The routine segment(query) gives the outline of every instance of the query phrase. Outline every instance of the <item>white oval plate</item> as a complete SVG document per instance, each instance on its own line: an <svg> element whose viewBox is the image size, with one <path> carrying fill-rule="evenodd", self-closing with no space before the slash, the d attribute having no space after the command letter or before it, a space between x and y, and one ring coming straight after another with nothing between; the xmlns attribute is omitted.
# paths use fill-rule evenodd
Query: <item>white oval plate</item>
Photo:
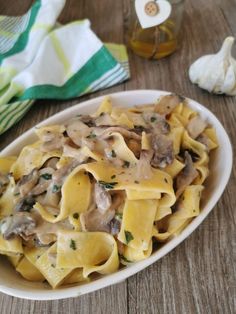
<svg viewBox="0 0 236 314"><path fill-rule="evenodd" d="M232 167L232 148L227 133L217 118L207 109L195 101L189 99L189 105L195 110L215 128L219 142L219 147L211 156L211 162L210 175L207 181L207 186L203 195L202 210L199 216L194 219L184 230L181 234L164 245L147 259L133 264L113 274L105 276L90 283L69 287L64 287L53 290L47 285L42 283L32 283L23 279L8 263L2 256L0 259L0 291L9 295L26 299L41 300L53 300L74 297L91 292L122 281L147 267L161 258L172 250L192 233L202 222L213 208L221 196L229 179ZM112 103L116 106L122 106L127 107L153 103L161 96L170 93L154 90L138 90L136 91L120 92L111 95ZM79 104L54 115L36 126L41 126L49 124L61 123L70 118L78 114L85 114L94 112L105 96L103 96ZM34 128L32 128L19 137L11 144L1 152L1 155L14 155L19 153L23 146L31 143L35 141Z"/></svg>

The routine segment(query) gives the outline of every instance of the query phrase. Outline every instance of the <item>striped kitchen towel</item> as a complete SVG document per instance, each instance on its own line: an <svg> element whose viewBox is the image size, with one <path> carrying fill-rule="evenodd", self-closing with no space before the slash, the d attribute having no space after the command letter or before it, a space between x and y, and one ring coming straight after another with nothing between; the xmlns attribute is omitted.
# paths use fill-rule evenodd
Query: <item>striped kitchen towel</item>
<svg viewBox="0 0 236 314"><path fill-rule="evenodd" d="M36 99L70 99L115 85L129 78L128 58L125 46L113 44L103 44L92 31L88 20L76 21L63 26L55 26L56 20L64 5L65 0L37 0L28 12L22 17L0 17L0 134L4 132L23 117Z"/></svg>

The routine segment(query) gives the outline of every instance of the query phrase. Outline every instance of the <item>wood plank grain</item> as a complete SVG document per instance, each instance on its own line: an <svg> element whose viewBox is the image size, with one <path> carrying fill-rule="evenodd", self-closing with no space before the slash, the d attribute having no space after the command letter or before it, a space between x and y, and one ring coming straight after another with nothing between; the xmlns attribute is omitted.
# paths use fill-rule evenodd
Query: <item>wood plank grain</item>
<svg viewBox="0 0 236 314"><path fill-rule="evenodd" d="M236 178L236 159L234 158L232 176L223 196L207 219L203 223L188 239L167 256L150 267L122 283L76 299L43 302L21 300L0 294L0 313L132 313L176 313L185 314L194 313L226 314L235 313L236 283L236 265L235 218L236 198L235 194ZM236 153L236 97L215 96L201 90L190 82L188 78L188 68L194 60L204 54L217 51L225 37L229 35L236 36L235 20L236 16L236 0L210 0L188 0L186 4L185 16L182 31L182 46L177 52L168 58L158 61L148 61L140 58L130 53L130 60L132 79L126 83L76 100L66 102L54 101L38 101L25 118L4 135L0 136L0 150L23 132L45 118L80 101L100 95L122 90L141 89L161 89L179 93L197 100L208 108L219 118L231 138L235 155ZM105 0L101 1L68 0L59 20L64 23L77 18L89 18L95 31L104 41L123 42L126 36L128 19L131 1L125 0L121 1ZM28 0L16 1L10 0L6 1L0 0L0 14L7 14L14 15L23 13L33 1Z"/></svg>

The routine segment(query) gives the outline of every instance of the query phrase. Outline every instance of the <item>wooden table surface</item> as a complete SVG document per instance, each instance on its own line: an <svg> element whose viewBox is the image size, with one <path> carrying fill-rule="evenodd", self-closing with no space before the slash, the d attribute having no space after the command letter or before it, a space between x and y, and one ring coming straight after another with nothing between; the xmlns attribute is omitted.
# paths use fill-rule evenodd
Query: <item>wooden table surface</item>
<svg viewBox="0 0 236 314"><path fill-rule="evenodd" d="M231 178L223 196L209 216L193 234L173 251L162 259L138 274L121 283L90 294L73 299L43 302L23 300L0 294L0 314L19 313L113 313L188 313L219 313L224 314L235 313L236 284L235 269L236 265L235 254L236 243L235 238L236 180L236 159ZM176 92L197 100L211 110L220 120L226 129L231 139L235 153L236 143L236 97L214 96L191 84L187 74L189 66L195 59L204 54L217 51L227 35L236 35L236 0L188 0L185 5L186 11L182 31L182 48L170 57L159 61L147 61L129 53L132 78L127 82L118 86L82 98L78 101L113 92L136 89L158 89ZM75 0L68 0L60 18L62 23L86 17L91 20L92 28L103 41L124 43L127 27L127 22L130 10L130 1L124 0L103 0L97 1ZM25 131L47 117L78 102L77 100L67 102L51 101L38 101L23 120L6 133L0 137L0 150ZM32 0L0 0L0 14L15 15L23 14L31 4ZM236 58L236 48L234 54Z"/></svg>

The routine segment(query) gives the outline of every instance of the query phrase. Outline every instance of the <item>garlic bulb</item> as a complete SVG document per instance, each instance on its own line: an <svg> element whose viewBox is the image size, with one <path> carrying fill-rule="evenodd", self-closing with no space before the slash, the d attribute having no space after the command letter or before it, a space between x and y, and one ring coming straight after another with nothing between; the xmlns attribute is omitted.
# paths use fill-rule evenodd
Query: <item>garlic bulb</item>
<svg viewBox="0 0 236 314"><path fill-rule="evenodd" d="M220 50L217 54L207 55L200 58L194 62L191 66L189 70L189 76L191 81L196 84L200 87L213 93L219 94L236 95L236 60L232 57L231 52L234 41L234 37L227 37L224 42Z"/></svg>

